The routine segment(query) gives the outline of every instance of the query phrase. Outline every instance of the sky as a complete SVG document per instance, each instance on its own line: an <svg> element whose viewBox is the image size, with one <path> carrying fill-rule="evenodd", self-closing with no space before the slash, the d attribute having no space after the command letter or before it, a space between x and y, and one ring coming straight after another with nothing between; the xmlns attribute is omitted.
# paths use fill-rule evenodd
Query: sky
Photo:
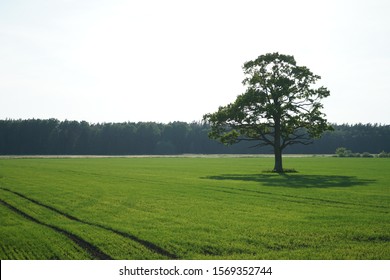
<svg viewBox="0 0 390 280"><path fill-rule="evenodd" d="M60 120L83 120L93 123L103 122L152 121L166 123L174 121L200 121L204 114L214 112L221 106L233 102L238 95L244 93L242 64L266 53L277 52L294 56L298 65L306 66L322 78L316 85L327 87L332 95L323 100L324 112L331 123L373 123L390 124L390 1L386 0L266 0L223 0L132 0L0 0L0 119L56 118Z"/></svg>

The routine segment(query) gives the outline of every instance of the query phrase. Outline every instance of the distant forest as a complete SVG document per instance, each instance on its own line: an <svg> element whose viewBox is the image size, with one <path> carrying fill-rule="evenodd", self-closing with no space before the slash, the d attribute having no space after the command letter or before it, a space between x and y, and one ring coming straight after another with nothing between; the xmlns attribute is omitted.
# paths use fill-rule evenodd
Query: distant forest
<svg viewBox="0 0 390 280"><path fill-rule="evenodd" d="M243 142L229 147L208 138L209 126L203 123L196 123L174 122L166 124L151 122L138 122L90 124L84 121L61 121L54 119L31 119L27 120L0 120L0 155L120 155L183 154L187 153L198 154L245 154L272 153L271 147L255 148L249 148L255 144ZM319 139L315 140L313 144L307 146L297 145L286 148L285 153L300 154L334 154L337 148L344 147L356 153L367 152L377 154L383 151L390 152L390 125L367 124L343 125L333 124L334 131L327 132Z"/></svg>

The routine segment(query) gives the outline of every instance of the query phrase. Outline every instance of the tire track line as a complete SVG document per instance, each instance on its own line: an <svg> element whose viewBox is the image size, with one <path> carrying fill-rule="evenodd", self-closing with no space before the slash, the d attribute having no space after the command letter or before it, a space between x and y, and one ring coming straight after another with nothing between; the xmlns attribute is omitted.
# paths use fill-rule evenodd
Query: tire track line
<svg viewBox="0 0 390 280"><path fill-rule="evenodd" d="M60 228L43 222L31 216L1 199L0 198L0 203L12 211L28 220L40 225L47 227L67 237L68 238L80 247L86 251L87 251L90 256L95 259L106 260L112 260L112 257L107 254L103 252L98 248L80 237L70 232Z"/></svg>
<svg viewBox="0 0 390 280"><path fill-rule="evenodd" d="M207 189L215 191L228 193L232 194L249 193L256 196L267 195L271 196L277 199L297 203L303 203L317 205L318 202L323 203L328 206L331 207L346 208L350 210L351 206L355 208L355 207L364 206L370 208L369 211L384 213L389 213L387 206L373 205L365 205L348 202L337 201L326 199L292 195L271 193L271 192L260 191L248 189L228 187L208 187ZM304 201L312 201L309 203Z"/></svg>
<svg viewBox="0 0 390 280"><path fill-rule="evenodd" d="M169 252L155 244L146 240L144 240L132 234L114 229L110 227L82 220L76 217L55 208L49 205L43 203L34 199L28 197L23 194L6 188L0 187L3 190L9 192L40 206L52 211L69 219L83 224L92 226L100 228L121 236L136 242L140 244L150 250L160 255L167 257L171 259L178 259L178 256Z"/></svg>

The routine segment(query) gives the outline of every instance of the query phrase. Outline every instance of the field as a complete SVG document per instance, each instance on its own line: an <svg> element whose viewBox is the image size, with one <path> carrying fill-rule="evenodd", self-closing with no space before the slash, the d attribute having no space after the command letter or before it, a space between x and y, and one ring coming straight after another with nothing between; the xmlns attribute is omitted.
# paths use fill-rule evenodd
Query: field
<svg viewBox="0 0 390 280"><path fill-rule="evenodd" d="M390 259L390 160L377 158L342 158L318 157L284 158L285 168L293 168L300 172L283 175L262 172L273 167L273 159L264 157L242 158L223 157L219 158L82 158L0 159L0 259Z"/></svg>

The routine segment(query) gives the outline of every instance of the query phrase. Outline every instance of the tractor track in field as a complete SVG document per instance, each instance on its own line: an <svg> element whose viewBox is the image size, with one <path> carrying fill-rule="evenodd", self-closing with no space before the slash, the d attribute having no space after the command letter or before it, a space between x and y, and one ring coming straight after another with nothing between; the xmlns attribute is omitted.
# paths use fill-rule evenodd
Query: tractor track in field
<svg viewBox="0 0 390 280"><path fill-rule="evenodd" d="M80 237L70 232L53 225L48 224L41 221L31 216L17 208L13 206L1 199L0 198L0 203L12 211L28 220L40 225L47 227L65 236L87 252L93 259L108 260L112 260L112 257L107 254L103 252L98 248Z"/></svg>
<svg viewBox="0 0 390 280"><path fill-rule="evenodd" d="M228 187L224 186L222 187L211 187L205 188L212 191L222 192L232 194L247 193L251 196L255 195L256 196L260 196L267 195L274 198L274 199L286 201L296 203L303 203L317 205L318 203L322 203L330 207L345 208L349 209L351 207L364 206L368 208L363 211L370 211L384 213L389 213L388 208L384 206L374 205L364 205L357 203L345 202L326 199L309 197L295 195L279 194L263 191L255 190L240 188Z"/></svg>
<svg viewBox="0 0 390 280"><path fill-rule="evenodd" d="M43 203L34 199L28 197L21 193L2 187L0 187L3 190L11 193L29 201L37 205L45 208L65 217L69 219L83 224L100 228L121 236L131 240L140 244L150 250L160 255L167 257L171 259L178 259L178 256L169 252L155 244L146 240L141 239L138 237L132 234L114 229L113 228L83 220L71 215L66 213L51 206ZM39 221L41 225L42 224L50 227L52 226L43 223ZM3 204L9 208L9 207L3 203L9 204L1 200L0 200ZM26 213L26 216L30 217L35 220L37 220ZM21 213L24 213L12 206L11 206Z"/></svg>

